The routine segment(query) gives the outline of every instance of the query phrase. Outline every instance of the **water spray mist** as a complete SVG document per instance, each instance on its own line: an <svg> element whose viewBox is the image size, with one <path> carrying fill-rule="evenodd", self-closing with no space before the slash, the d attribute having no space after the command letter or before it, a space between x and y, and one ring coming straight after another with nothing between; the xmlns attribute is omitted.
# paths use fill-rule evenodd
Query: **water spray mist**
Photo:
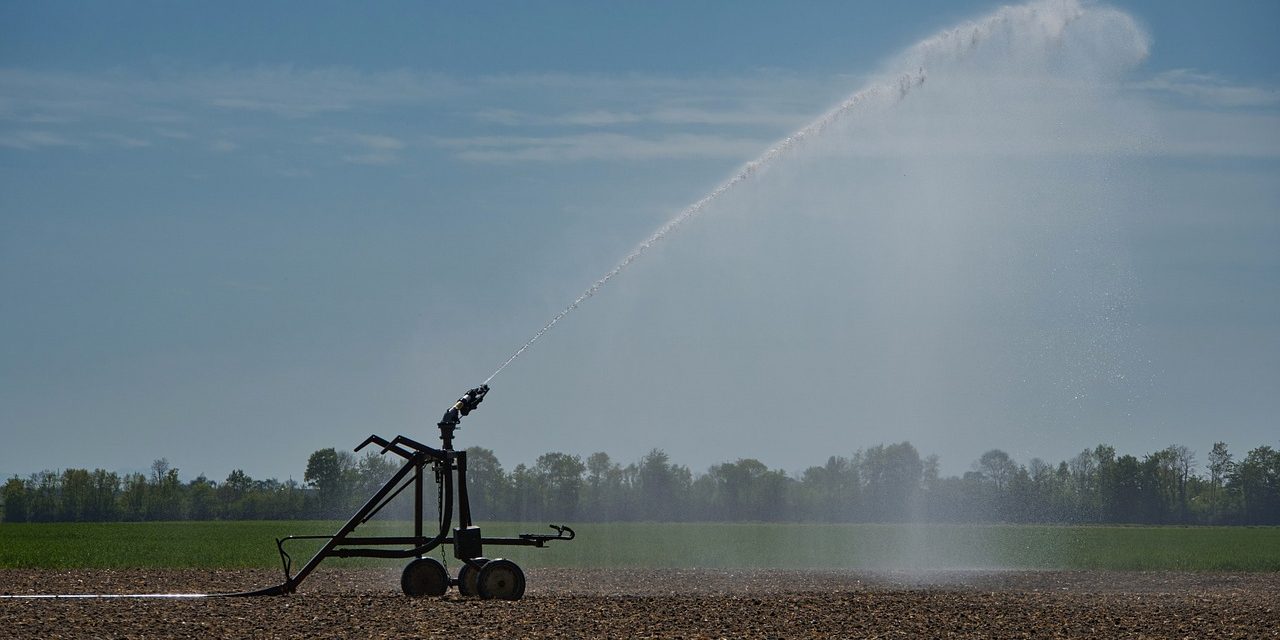
<svg viewBox="0 0 1280 640"><path fill-rule="evenodd" d="M1082 16L1084 11L1075 0L1060 0L1000 9L986 18L950 29L918 43L909 49L903 59L907 71L888 76L855 93L817 119L774 145L757 158L747 163L704 197L685 208L655 231L546 324L484 380L485 386L563 318L601 290L605 285L648 251L651 247L687 221L705 211L712 202L736 186L751 179L806 140L817 137L835 123L859 110L872 106L891 107L902 101L914 90L924 84L930 63L960 60L981 44L996 35L1012 29L1035 27L1057 37L1069 24Z"/></svg>

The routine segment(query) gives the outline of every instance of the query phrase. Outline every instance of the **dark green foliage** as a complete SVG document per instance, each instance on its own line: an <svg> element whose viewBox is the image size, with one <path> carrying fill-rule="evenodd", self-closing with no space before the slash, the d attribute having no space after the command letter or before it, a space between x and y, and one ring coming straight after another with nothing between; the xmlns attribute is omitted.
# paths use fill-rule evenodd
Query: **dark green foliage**
<svg viewBox="0 0 1280 640"><path fill-rule="evenodd" d="M1280 521L1280 452L1268 446L1263 446L1250 451L1242 462L1233 466L1228 476L1228 488L1239 496L1243 520L1249 524L1273 524Z"/></svg>
<svg viewBox="0 0 1280 640"><path fill-rule="evenodd" d="M576 518L581 497L582 478L585 468L578 456L561 453L547 453L538 458L533 471L538 482L544 489L544 513L547 519L560 520L571 520Z"/></svg>
<svg viewBox="0 0 1280 640"><path fill-rule="evenodd" d="M508 508L506 502L510 494L508 478L493 450L477 447L471 447L466 450L468 472L467 481L473 517L480 520L489 519Z"/></svg>
<svg viewBox="0 0 1280 640"><path fill-rule="evenodd" d="M26 483L16 477L8 479L0 493L0 497L4 501L3 522L27 522L29 517L29 497Z"/></svg>
<svg viewBox="0 0 1280 640"><path fill-rule="evenodd" d="M309 458L303 479L310 485L317 488L320 508L323 513L335 517L340 516L339 509L344 502L343 497L347 490L353 463L351 454L344 451L341 455L333 448L326 448L314 452Z"/></svg>
<svg viewBox="0 0 1280 640"><path fill-rule="evenodd" d="M619 521L840 522L1238 524L1280 524L1280 452L1269 446L1256 447L1236 462L1224 443L1214 443L1203 476L1197 471L1194 451L1177 445L1137 457L1102 444L1055 465L1034 458L1026 467L998 448L984 453L963 476L942 477L937 456L923 458L909 442L874 446L847 457L834 456L794 477L752 458L717 464L698 476L671 461L667 453L655 448L638 461L623 467L601 451L586 458L555 451L540 456L532 467L521 464L506 473L491 449L468 448L468 483L475 516L481 520L596 522ZM397 470L399 461L370 453L360 459L328 447L310 455L303 487L294 481L256 480L234 469L221 484L201 476L185 484L163 458L154 462L149 476L74 469L9 478L0 491L4 522L304 519L345 517ZM399 499L381 515L402 519L412 514L407 499ZM429 495L427 512L434 512L435 502Z"/></svg>

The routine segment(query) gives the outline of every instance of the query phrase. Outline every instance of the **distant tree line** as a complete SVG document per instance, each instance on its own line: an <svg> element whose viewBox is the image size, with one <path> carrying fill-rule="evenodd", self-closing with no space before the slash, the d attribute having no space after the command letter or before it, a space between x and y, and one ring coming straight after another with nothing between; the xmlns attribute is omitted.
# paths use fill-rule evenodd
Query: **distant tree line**
<svg viewBox="0 0 1280 640"><path fill-rule="evenodd" d="M506 472L491 449L468 448L468 479L473 512L478 519L560 522L617 521L994 522L1043 523L1280 524L1280 451L1261 445L1238 460L1222 442L1214 444L1202 468L1191 449L1178 444L1137 458L1103 444L1053 465L1036 458L1024 466L997 448L983 454L966 474L942 477L936 454L923 458L909 442L862 449L849 457L835 456L795 477L752 458L720 463L697 475L656 449L625 467L601 451L586 457L553 452ZM184 483L165 459L156 460L149 474L70 469L9 478L0 492L4 522L345 518L398 468L397 461L371 454L363 457L324 448L310 455L303 482L253 479L236 469L220 482L202 476ZM405 518L412 512L404 495L389 508L387 516Z"/></svg>

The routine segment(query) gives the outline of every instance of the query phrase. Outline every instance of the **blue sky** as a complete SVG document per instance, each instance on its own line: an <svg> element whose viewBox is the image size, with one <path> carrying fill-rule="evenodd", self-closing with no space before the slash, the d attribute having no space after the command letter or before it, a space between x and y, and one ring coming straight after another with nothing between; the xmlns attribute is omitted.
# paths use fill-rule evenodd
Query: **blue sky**
<svg viewBox="0 0 1280 640"><path fill-rule="evenodd" d="M462 7L444 4L238 3L5 3L0 10L0 473L73 466L136 469L163 455L186 474L298 477L311 450L358 443L368 432L428 434L446 404L473 385L648 233L771 145L886 71L913 42L996 9L993 3L517 3ZM1090 71L1062 75L1077 59L1013 65L997 57L958 64L952 77L1033 74L1038 88L1085 76L1091 93L1079 111L1041 103L1011 107L965 91L941 69L918 100L879 126L854 125L824 151L796 160L733 205L731 201L603 291L504 373L461 441L494 448L509 466L549 450L610 452L626 462L657 446L694 468L746 455L791 470L904 436L956 473L991 446L1056 461L1103 440L1138 454L1176 442L1205 453L1216 438L1243 448L1275 442L1280 376L1280 204L1276 3L1112 3L1150 37L1146 58L1103 70L1114 50L1077 44ZM991 194L1045 211L1088 210L1085 222L1020 226L1016 219L990 235L939 234L948 221L923 215L929 207L977 208ZM1020 280L1001 272L986 297L942 295L995 267L982 264L949 287L929 280L942 255L966 255L961 239L1009 248L1009 260L1029 261ZM1019 179L961 172L955 163L897 155L923 146L940 159L976 152L977 132L1026 122L1007 136L1037 167ZM897 216L834 224L826 234L787 230L785 203L805 201L824 211L855 198L885 211L917 201ZM897 238L914 228L935 250L907 261L870 244L850 259L858 228ZM859 305L830 294L877 270L944 308L905 305L888 285L868 283ZM1081 245L1105 254L1105 277L1079 262L1069 279L1029 256L1076 255ZM1049 356L947 345L987 341L991 322ZM1094 315L1092 291L1123 292L1124 320ZM875 343L830 338L875 327L915 327ZM1042 119L1079 117L1064 136L1037 138ZM820 158L875 152L898 160L849 164ZM797 414L794 397L815 385L827 396ZM970 387L977 372L1026 384ZM781 446L772 437L782 415L797 437ZM929 390L927 401L905 392L892 408L877 404L903 389ZM1036 233L1044 228L1082 243L1071 248ZM874 196L845 188L877 175ZM1105 23L1080 36L1113 41ZM958 322L927 324L943 308ZM968 166L1017 170L997 161Z"/></svg>

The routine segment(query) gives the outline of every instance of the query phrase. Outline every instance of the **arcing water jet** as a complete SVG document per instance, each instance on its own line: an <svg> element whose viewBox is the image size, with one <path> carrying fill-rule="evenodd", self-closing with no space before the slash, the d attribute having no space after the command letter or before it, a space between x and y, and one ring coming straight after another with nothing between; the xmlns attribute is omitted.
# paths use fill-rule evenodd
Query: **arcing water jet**
<svg viewBox="0 0 1280 640"><path fill-rule="evenodd" d="M747 163L704 197L685 208L655 231L546 324L484 380L485 386L563 318L601 290L605 285L648 251L651 247L687 221L705 211L712 202L736 186L749 180L807 140L817 137L835 123L861 110L877 106L884 108L895 106L924 83L931 63L962 59L982 43L1000 33L1032 28L1039 29L1055 37L1071 23L1085 14L1077 0L1057 0L1012 7L1003 7L986 18L950 29L918 43L909 49L903 59L908 70L890 75L851 95L834 108L765 151L761 156Z"/></svg>

